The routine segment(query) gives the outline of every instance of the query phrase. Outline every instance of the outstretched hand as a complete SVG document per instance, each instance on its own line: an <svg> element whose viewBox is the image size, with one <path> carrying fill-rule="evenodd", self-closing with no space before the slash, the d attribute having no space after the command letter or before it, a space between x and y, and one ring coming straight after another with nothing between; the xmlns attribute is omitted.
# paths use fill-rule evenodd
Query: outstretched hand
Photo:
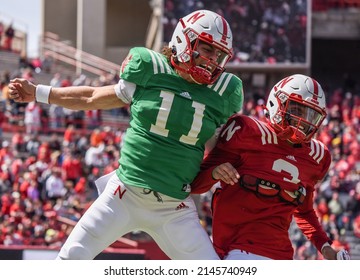
<svg viewBox="0 0 360 280"><path fill-rule="evenodd" d="M324 246L323 250L322 248L322 253L325 259L330 260L350 260L350 256L347 250L343 249L339 251L337 251L330 246Z"/></svg>
<svg viewBox="0 0 360 280"><path fill-rule="evenodd" d="M233 185L237 183L240 176L236 169L233 166L233 165L228 162L221 164L214 168L214 170L212 172L213 179L217 180L221 180L227 184Z"/></svg>
<svg viewBox="0 0 360 280"><path fill-rule="evenodd" d="M9 86L9 98L15 101L16 102L26 103L30 102L35 101L35 96L36 86L32 83L29 81L25 79L16 78L16 79L11 80Z"/></svg>

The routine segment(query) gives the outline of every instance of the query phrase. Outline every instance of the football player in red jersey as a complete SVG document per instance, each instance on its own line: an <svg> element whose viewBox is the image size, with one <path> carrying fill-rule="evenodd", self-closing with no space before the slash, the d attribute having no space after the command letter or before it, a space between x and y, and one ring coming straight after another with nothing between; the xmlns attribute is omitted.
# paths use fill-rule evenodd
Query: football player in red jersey
<svg viewBox="0 0 360 280"><path fill-rule="evenodd" d="M215 190L213 198L213 237L214 247L222 259L277 259L282 260L293 259L294 252L288 231L293 217L304 234L327 259L349 259L349 253L343 250L338 252L331 247L331 241L321 226L313 208L314 187L326 174L331 162L331 156L325 145L313 137L326 117L325 95L319 83L310 77L304 75L296 74L283 79L274 86L269 95L265 109L268 122L263 122L251 117L238 114L231 117L220 133L216 146L204 160L200 172L192 184L192 193L204 193L221 180L221 187Z"/></svg>

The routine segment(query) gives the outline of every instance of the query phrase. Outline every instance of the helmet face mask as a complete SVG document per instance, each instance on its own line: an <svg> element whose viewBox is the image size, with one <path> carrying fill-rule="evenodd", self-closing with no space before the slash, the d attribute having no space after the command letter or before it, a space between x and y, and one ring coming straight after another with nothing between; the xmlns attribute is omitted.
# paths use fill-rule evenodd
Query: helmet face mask
<svg viewBox="0 0 360 280"><path fill-rule="evenodd" d="M270 93L267 104L268 115L270 123L278 135L281 139L290 141L292 143L298 143L309 142L314 135L318 130L320 126L326 117L325 100L325 95L319 83L312 78L302 75L297 74L284 79L274 86Z"/></svg>
<svg viewBox="0 0 360 280"><path fill-rule="evenodd" d="M225 69L224 67L232 56L232 35L230 27L224 18L213 12L205 10L196 11L185 17L179 20L172 37L169 47L173 49L173 55L171 61L172 65L178 70L188 73L195 82L201 84L213 84ZM208 46L208 50L216 53L216 60L207 56L207 50L202 51L204 45Z"/></svg>
<svg viewBox="0 0 360 280"><path fill-rule="evenodd" d="M224 70L224 66L230 58L232 56L220 50L216 45L212 45L207 42L202 40L200 36L194 41L191 51L190 58L190 62L183 62L184 64L189 66L188 71L192 78L196 83L203 84L210 84L214 82ZM216 60L209 59L203 55L204 51L205 53L216 52Z"/></svg>

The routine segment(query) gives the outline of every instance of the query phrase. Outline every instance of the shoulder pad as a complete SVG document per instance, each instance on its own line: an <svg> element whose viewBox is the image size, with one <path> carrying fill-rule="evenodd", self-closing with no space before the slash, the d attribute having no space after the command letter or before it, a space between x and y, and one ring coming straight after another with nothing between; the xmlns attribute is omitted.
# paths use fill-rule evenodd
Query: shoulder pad
<svg viewBox="0 0 360 280"><path fill-rule="evenodd" d="M143 47L137 47L131 49L128 55L122 64L120 74L120 78L134 83L138 85L144 86L150 78L154 75L161 73L172 73L172 69L167 61L166 57L159 53Z"/></svg>
<svg viewBox="0 0 360 280"><path fill-rule="evenodd" d="M242 93L242 82L240 78L233 74L231 73L226 72L222 73L218 79L214 84L208 85L208 89L209 88L215 91L221 96L225 94L228 94L235 91L236 92Z"/></svg>

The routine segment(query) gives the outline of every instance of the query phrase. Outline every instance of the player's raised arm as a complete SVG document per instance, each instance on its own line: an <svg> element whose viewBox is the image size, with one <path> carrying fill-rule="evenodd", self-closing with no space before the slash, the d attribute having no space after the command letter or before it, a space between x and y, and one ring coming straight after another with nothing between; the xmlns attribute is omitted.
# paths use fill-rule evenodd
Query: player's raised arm
<svg viewBox="0 0 360 280"><path fill-rule="evenodd" d="M25 79L12 79L9 85L9 97L16 102L25 102L25 103L33 101L50 104L55 104L67 108L75 110L109 109L121 107L125 105L117 96L114 89L114 85L112 85L101 87L79 86L75 86L56 88L44 85L36 85Z"/></svg>

